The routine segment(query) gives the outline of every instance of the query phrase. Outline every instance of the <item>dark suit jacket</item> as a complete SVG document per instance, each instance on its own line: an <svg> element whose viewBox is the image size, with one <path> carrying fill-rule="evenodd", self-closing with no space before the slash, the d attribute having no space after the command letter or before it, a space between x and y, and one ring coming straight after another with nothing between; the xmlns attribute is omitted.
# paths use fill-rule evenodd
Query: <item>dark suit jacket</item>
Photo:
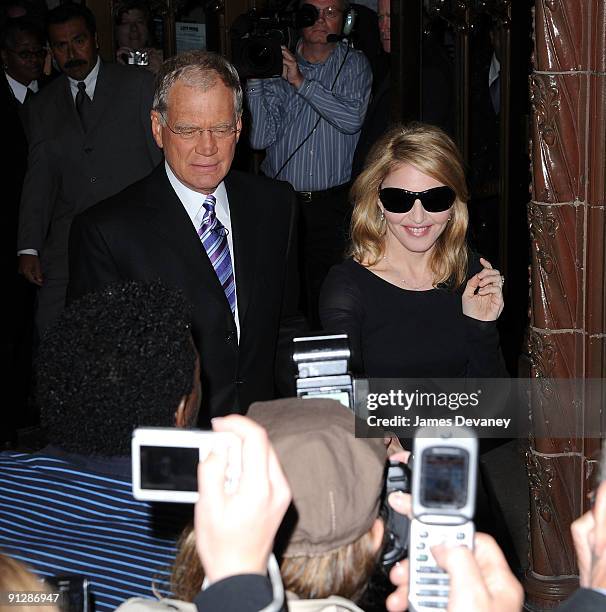
<svg viewBox="0 0 606 612"><path fill-rule="evenodd" d="M161 159L161 152L152 139L150 113L153 94L153 76L146 70L101 62L94 94L91 126L86 133L82 129L66 74L57 78L27 104L29 152L28 168L23 187L19 224L18 249L37 249L40 256L45 283L39 293L39 327L43 328L52 323L63 307L68 277L67 248L69 229L74 215L118 192L148 174Z"/></svg>
<svg viewBox="0 0 606 612"><path fill-rule="evenodd" d="M115 196L77 216L74 220L70 237L70 282L67 301L112 282L130 279L148 281L161 278L166 284L180 288L193 305L193 337L200 354L203 407L200 423L205 425L209 417L235 412L244 413L251 402L274 398L274 365L281 322L284 348L302 320L297 317L298 281L296 254L296 199L290 184L231 170L225 180L229 202L233 236L236 284L241 335L238 345L235 324L225 295L188 214L170 184L163 163L149 176Z"/></svg>

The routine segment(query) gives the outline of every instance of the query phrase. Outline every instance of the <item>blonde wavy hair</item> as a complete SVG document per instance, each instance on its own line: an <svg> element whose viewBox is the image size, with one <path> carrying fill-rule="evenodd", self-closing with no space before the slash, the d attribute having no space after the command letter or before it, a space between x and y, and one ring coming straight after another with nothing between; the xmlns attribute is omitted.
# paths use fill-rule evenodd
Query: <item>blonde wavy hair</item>
<svg viewBox="0 0 606 612"><path fill-rule="evenodd" d="M459 287L465 282L467 274L468 254L466 235L468 224L467 200L468 196L462 159L456 146L449 136L437 127L420 123L412 123L405 125L400 124L391 128L372 148L367 158L364 169L352 186L350 197L354 205L351 224L351 235L352 243L350 254L356 261L368 267L377 263L384 254L387 224L378 205L378 193L385 178L403 164L408 164L454 190L456 198L451 210L451 219L437 241L431 253L429 265L434 277L434 284L446 283L453 289Z"/></svg>

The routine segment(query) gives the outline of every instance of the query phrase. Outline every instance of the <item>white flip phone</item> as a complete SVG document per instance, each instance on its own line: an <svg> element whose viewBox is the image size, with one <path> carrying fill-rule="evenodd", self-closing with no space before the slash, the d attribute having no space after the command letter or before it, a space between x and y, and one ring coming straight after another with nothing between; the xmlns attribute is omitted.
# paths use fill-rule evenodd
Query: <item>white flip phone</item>
<svg viewBox="0 0 606 612"><path fill-rule="evenodd" d="M133 495L136 500L185 503L195 503L198 499L197 467L199 462L204 460L211 451L227 455L226 491L235 490L241 473L241 439L233 433L174 428L136 428L133 433L131 448L132 452L132 483Z"/></svg>
<svg viewBox="0 0 606 612"><path fill-rule="evenodd" d="M475 530L473 520L475 509L477 465L478 461L478 442L474 431L460 427L425 427L417 429L413 447L414 464L412 470L412 506L413 518L410 524L409 549L410 578L409 589L409 609L413 612L430 612L448 607L449 579L447 573L438 566L430 550L432 546L442 543L468 546L472 549Z"/></svg>

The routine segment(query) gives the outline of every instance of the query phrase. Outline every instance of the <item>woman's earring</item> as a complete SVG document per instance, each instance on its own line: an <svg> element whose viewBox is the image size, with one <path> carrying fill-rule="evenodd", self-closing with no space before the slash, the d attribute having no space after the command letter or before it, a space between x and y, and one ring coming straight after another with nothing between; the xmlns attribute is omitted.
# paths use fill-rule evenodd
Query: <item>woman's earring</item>
<svg viewBox="0 0 606 612"><path fill-rule="evenodd" d="M447 220L447 221L451 221L452 217L450 214Z"/></svg>
<svg viewBox="0 0 606 612"><path fill-rule="evenodd" d="M380 217L380 221L383 222L385 219L385 217L383 209L381 209Z"/></svg>

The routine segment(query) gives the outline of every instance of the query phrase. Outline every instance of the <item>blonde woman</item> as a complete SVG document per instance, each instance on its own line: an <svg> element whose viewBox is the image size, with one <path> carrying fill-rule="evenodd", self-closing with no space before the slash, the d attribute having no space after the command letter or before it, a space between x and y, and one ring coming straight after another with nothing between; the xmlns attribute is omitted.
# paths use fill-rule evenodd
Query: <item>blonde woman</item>
<svg viewBox="0 0 606 612"><path fill-rule="evenodd" d="M373 146L364 170L353 185L351 194L354 205L351 228L352 237L351 258L332 268L324 284L320 301L320 315L325 331L348 333L352 349L354 370L369 377L506 377L499 346L495 323L503 308L503 277L489 262L469 251L466 242L468 221L466 183L460 155L451 139L437 127L420 124L393 127Z"/></svg>

